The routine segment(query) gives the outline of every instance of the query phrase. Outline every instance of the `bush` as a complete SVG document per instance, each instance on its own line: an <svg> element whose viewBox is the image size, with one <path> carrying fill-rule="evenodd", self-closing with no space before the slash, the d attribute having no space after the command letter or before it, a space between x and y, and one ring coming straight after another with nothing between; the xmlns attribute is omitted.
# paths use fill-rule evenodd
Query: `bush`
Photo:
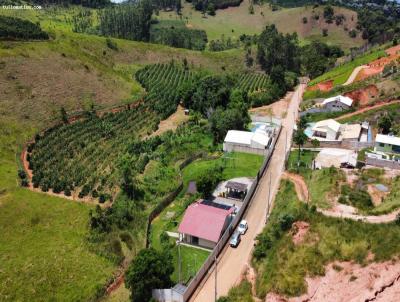
<svg viewBox="0 0 400 302"><path fill-rule="evenodd" d="M21 40L19 39L26 40L30 39L41 40L45 40L49 39L49 35L40 28L39 24L35 24L29 21L18 18L4 16L0 16L0 39L17 40Z"/></svg>
<svg viewBox="0 0 400 302"><path fill-rule="evenodd" d="M118 47L116 43L117 42L115 42L109 38L108 39L107 37L106 42L107 47L113 50L118 51Z"/></svg>

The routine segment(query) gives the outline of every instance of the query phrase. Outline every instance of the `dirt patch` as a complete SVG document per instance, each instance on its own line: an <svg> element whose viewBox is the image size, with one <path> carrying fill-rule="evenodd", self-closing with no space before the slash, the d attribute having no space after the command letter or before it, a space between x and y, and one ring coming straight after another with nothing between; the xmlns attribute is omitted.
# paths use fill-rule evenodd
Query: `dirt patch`
<svg viewBox="0 0 400 302"><path fill-rule="evenodd" d="M367 301L394 302L399 300L400 286L400 262L387 261L383 263L373 263L363 267L361 265L348 262L336 262L327 266L325 276L314 278L306 278L307 287L308 289L307 293L299 297L290 298L286 298L273 293L268 294L265 301L272 302L280 302L284 301L288 302L313 301L335 302L340 301Z"/></svg>
<svg viewBox="0 0 400 302"><path fill-rule="evenodd" d="M294 92L290 92L286 94L284 98L272 104L255 108L250 109L250 114L264 116L274 116L279 118L283 118L286 115L290 99L292 98Z"/></svg>
<svg viewBox="0 0 400 302"><path fill-rule="evenodd" d="M392 47L386 50L386 53L390 56L392 56L399 55L400 49L400 45L398 45L393 47Z"/></svg>
<svg viewBox="0 0 400 302"><path fill-rule="evenodd" d="M375 185L373 184L369 184L367 187L367 191L371 197L374 206L377 206L381 204L386 196L390 193L388 192L383 192L377 189Z"/></svg>
<svg viewBox="0 0 400 302"><path fill-rule="evenodd" d="M177 127L181 124L189 120L189 116L185 114L184 109L183 107L179 105L176 112L166 119L160 122L157 131L153 132L150 136L150 137L160 135L170 130L176 130Z"/></svg>
<svg viewBox="0 0 400 302"><path fill-rule="evenodd" d="M308 223L304 221L295 221L297 222L293 223L291 232L292 234L292 239L295 245L301 244L304 240L306 236L308 233L310 227L309 223Z"/></svg>
<svg viewBox="0 0 400 302"><path fill-rule="evenodd" d="M334 81L332 80L327 80L329 81L322 82L307 88L308 91L313 91L320 90L322 92L326 92L330 91L333 87L334 85Z"/></svg>
<svg viewBox="0 0 400 302"><path fill-rule="evenodd" d="M375 67L369 66L365 68L364 68L358 73L356 78L355 81L360 81L364 80L369 77L379 74L383 71L384 67L384 66Z"/></svg>
<svg viewBox="0 0 400 302"><path fill-rule="evenodd" d="M302 176L298 175L299 174L290 173L286 170L282 175L282 179L287 179L293 182L295 186L295 189L297 196L300 201L307 201L309 197L309 193L308 188Z"/></svg>
<svg viewBox="0 0 400 302"><path fill-rule="evenodd" d="M379 95L379 90L376 85L370 85L364 88L345 93L344 95L353 99L358 106L363 107L367 106L372 102L376 99L375 98Z"/></svg>

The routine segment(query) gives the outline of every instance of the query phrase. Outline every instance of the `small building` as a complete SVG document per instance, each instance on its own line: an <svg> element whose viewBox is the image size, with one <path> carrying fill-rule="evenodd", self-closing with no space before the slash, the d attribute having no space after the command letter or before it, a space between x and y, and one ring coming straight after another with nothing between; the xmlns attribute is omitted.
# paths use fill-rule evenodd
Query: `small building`
<svg viewBox="0 0 400 302"><path fill-rule="evenodd" d="M213 249L229 225L232 219L232 215L234 212L234 207L218 205L218 207L213 205L213 203L202 202L204 200L199 200L188 207L180 224L178 229L182 242L203 247L206 248Z"/></svg>
<svg viewBox="0 0 400 302"><path fill-rule="evenodd" d="M225 191L225 196L228 198L240 199L241 201L246 196L248 188L248 185L244 183L233 181L228 181L225 186L226 192Z"/></svg>
<svg viewBox="0 0 400 302"><path fill-rule="evenodd" d="M330 119L326 120L320 121L315 124L312 129L312 139L316 139L322 141L334 141L338 140L340 132L341 124L332 119Z"/></svg>
<svg viewBox="0 0 400 302"><path fill-rule="evenodd" d="M261 155L265 155L272 141L271 136L267 132L259 131L253 132L233 130L229 130L224 140L223 147L224 152L240 152L257 154Z"/></svg>
<svg viewBox="0 0 400 302"><path fill-rule="evenodd" d="M380 152L394 154L399 154L400 152L400 137L393 136L380 134L376 135L374 151L376 152Z"/></svg>
<svg viewBox="0 0 400 302"><path fill-rule="evenodd" d="M315 169L328 168L332 166L337 168L344 167L350 167L354 168L357 164L357 152L351 150L331 148L325 148L319 152L314 161L314 165Z"/></svg>
<svg viewBox="0 0 400 302"><path fill-rule="evenodd" d="M339 111L349 110L352 107L353 101L351 98L345 96L339 95L337 96L325 99L322 103L322 106L332 112Z"/></svg>

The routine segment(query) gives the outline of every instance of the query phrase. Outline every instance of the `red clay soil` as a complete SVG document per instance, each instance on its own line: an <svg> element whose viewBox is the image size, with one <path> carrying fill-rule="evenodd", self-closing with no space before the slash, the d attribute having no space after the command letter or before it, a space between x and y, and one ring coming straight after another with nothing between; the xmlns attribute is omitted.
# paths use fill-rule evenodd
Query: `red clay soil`
<svg viewBox="0 0 400 302"><path fill-rule="evenodd" d="M355 80L356 81L360 81L364 80L369 77L379 74L383 71L384 67L385 66L375 67L368 66L368 67L362 69L358 74Z"/></svg>
<svg viewBox="0 0 400 302"><path fill-rule="evenodd" d="M301 244L304 240L308 232L310 227L309 223L308 223L304 221L296 221L296 222L292 224L292 231L291 229L293 243L296 245L297 245Z"/></svg>
<svg viewBox="0 0 400 302"><path fill-rule="evenodd" d="M386 53L390 56L396 56L394 55L399 54L400 50L400 45L399 45L392 47L386 50Z"/></svg>
<svg viewBox="0 0 400 302"><path fill-rule="evenodd" d="M333 80L327 80L329 81L322 82L307 88L308 91L313 91L320 90L322 92L326 92L330 91L333 87Z"/></svg>
<svg viewBox="0 0 400 302"><path fill-rule="evenodd" d="M362 107L366 106L375 99L375 97L379 95L379 90L376 86L372 84L364 88L345 93L344 95L354 100L356 105Z"/></svg>
<svg viewBox="0 0 400 302"><path fill-rule="evenodd" d="M350 262L336 262L327 266L325 276L313 278L306 277L307 289L307 293L299 297L287 298L271 293L268 294L265 301L272 302L301 302L305 301L310 302L318 302L322 301L327 302L349 301L356 302L360 301L367 302L371 301L388 302L400 301L400 262L387 261L382 263L372 263L364 267Z"/></svg>

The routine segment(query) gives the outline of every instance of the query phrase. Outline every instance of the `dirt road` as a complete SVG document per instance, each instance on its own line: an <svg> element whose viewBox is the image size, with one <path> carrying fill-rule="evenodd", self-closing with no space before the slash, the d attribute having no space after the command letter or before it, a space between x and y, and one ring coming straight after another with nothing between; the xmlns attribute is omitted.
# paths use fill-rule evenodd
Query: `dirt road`
<svg viewBox="0 0 400 302"><path fill-rule="evenodd" d="M330 209L325 210L319 208L316 210L326 216L338 218L343 218L366 222L367 223L389 223L395 221L400 210L396 210L388 214L380 215L362 215L356 214L357 209L352 206L337 203ZM300 201L306 201L309 195L308 189L306 184L302 176L292 173L286 172L281 176L285 179L287 179L293 182L295 186L296 193Z"/></svg>
<svg viewBox="0 0 400 302"><path fill-rule="evenodd" d="M368 111L382 107L387 106L391 104L400 103L400 100L394 100L394 101L383 103L381 103L371 106L360 109L354 112L349 113L341 116L335 119L335 120L340 121L340 120L354 116Z"/></svg>
<svg viewBox="0 0 400 302"><path fill-rule="evenodd" d="M344 86L346 86L352 84L356 78L358 74L362 69L367 68L369 67L365 65L361 65L361 66L356 67L351 74L347 80L343 85Z"/></svg>
<svg viewBox="0 0 400 302"><path fill-rule="evenodd" d="M219 297L227 294L230 288L240 281L241 274L248 264L255 242L255 238L262 230L265 224L268 206L269 186L271 182L271 201L278 188L280 179L284 167L285 151L289 148L296 117L297 119L299 104L306 85L302 84L298 88L293 95L288 108L288 112L283 121L283 128L280 136L278 140L268 168L265 174L261 180L251 205L243 218L248 221L249 228L246 234L242 237L242 241L239 246L235 249L228 247L222 252L218 260L217 271L217 296ZM214 301L215 295L215 273L213 268L212 270L192 297L190 301L201 302L209 302Z"/></svg>

